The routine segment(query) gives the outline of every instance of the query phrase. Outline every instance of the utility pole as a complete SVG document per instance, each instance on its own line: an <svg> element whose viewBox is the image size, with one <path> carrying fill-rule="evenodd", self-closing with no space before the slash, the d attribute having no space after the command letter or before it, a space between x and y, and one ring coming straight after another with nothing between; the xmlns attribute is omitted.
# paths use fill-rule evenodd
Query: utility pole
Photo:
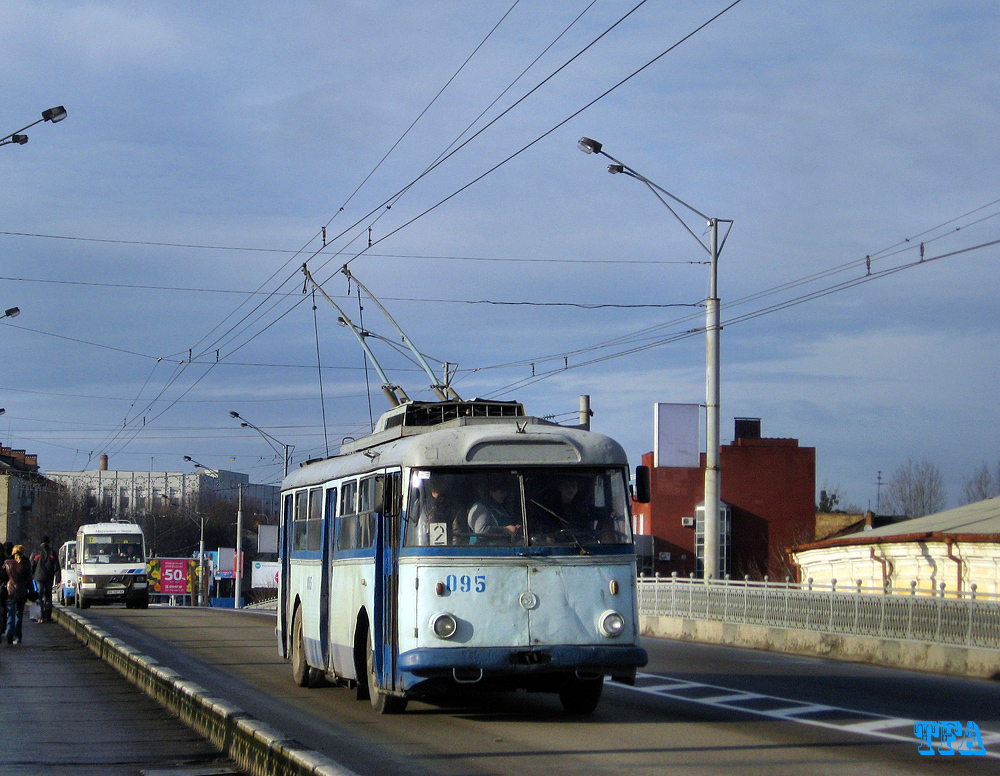
<svg viewBox="0 0 1000 776"><path fill-rule="evenodd" d="M719 414L720 410L720 307L718 291L718 259L733 224L732 220L709 217L604 151L602 143L583 136L577 144L584 153L601 155L614 162L607 167L610 174L624 174L645 184L708 254L710 259L710 289L706 304L706 463L704 489L704 532L703 577L707 580L721 574L719 544L721 495ZM710 230L710 244L706 244L664 198L661 194L705 220ZM727 224L727 230L720 243L719 223Z"/></svg>
<svg viewBox="0 0 1000 776"><path fill-rule="evenodd" d="M718 575L720 571L719 561L720 469L720 352L719 341L720 319L717 283L718 243L718 220L712 217L709 221L710 231L710 292L706 304L706 462L704 492L705 507L704 520L704 576L706 580Z"/></svg>
<svg viewBox="0 0 1000 776"><path fill-rule="evenodd" d="M234 604L234 608L241 609L240 603L242 584L242 539L243 517L243 483L239 482L238 487L237 537L236 538L234 578L235 583Z"/></svg>

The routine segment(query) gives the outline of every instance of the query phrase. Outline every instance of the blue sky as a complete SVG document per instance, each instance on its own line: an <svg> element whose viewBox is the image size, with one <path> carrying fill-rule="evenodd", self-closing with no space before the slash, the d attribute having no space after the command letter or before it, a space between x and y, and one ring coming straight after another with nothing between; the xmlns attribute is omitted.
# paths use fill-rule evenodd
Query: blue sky
<svg viewBox="0 0 1000 776"><path fill-rule="evenodd" d="M0 306L22 308L0 331L0 430L4 443L36 453L43 471L92 467L103 451L118 469L183 470L183 455L276 482L281 467L263 439L227 416L232 409L294 448L296 459L336 450L342 438L362 434L385 405L374 372L366 379L361 352L328 304L301 298L303 260L355 320L359 306L336 271L344 262L385 304L424 353L459 365L455 384L461 395L520 399L532 413L572 422L580 393L591 394L595 429L620 439L634 462L651 447L653 402L704 402L704 253L648 190L575 147L582 135L705 213L735 222L718 266L722 314L722 434L729 440L734 416L762 417L763 433L817 447L817 487L838 485L849 503L875 505L877 471L886 478L908 458L930 458L944 472L950 504L958 504L964 475L998 457L999 246L979 247L999 238L997 9L989 2L842 3L744 1L664 55L729 3L649 1L426 176L419 177L443 153L506 110L617 22L636 2L503 2L182 3L4 2L2 132L13 132L53 105L66 105L67 121L29 129L30 143L0 147ZM415 398L429 398L424 375L382 342L373 343L388 372ZM391 331L369 302L364 326L389 338ZM836 285L865 278L867 254L876 278L829 294ZM316 332L326 402L320 404Z"/></svg>

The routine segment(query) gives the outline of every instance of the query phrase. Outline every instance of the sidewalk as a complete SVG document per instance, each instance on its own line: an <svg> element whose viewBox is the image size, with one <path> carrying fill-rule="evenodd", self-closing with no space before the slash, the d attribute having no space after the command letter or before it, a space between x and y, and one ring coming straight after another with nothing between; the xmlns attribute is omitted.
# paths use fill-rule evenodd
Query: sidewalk
<svg viewBox="0 0 1000 776"><path fill-rule="evenodd" d="M38 624L28 619L26 610L22 643L13 647L4 640L0 650L0 769L4 776L135 776L168 771L176 773L241 773L211 745L137 689L85 648L57 622Z"/></svg>

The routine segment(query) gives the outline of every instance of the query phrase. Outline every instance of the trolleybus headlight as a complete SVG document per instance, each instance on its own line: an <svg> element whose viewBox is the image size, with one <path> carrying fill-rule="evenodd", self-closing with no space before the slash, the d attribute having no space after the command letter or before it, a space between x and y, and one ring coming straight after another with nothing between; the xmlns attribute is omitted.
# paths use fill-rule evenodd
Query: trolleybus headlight
<svg viewBox="0 0 1000 776"><path fill-rule="evenodd" d="M619 613L612 610L608 610L602 614L599 620L599 630L605 637L614 638L619 636L623 633L625 626L625 618Z"/></svg>
<svg viewBox="0 0 1000 776"><path fill-rule="evenodd" d="M447 639L452 637L457 630L457 621L453 615L446 613L439 613L432 616L430 623L431 629L435 636L441 639Z"/></svg>

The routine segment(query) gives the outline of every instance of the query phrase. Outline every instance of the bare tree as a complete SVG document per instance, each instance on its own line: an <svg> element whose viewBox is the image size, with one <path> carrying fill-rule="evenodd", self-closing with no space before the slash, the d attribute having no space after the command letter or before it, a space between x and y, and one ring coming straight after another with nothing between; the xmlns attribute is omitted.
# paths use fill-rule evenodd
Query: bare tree
<svg viewBox="0 0 1000 776"><path fill-rule="evenodd" d="M831 513L841 511L840 504L842 499L839 485L832 488L825 482L820 492L819 500L817 504L817 511L823 513Z"/></svg>
<svg viewBox="0 0 1000 776"><path fill-rule="evenodd" d="M963 497L966 504L972 503L995 497L1000 495L1000 462L998 462L995 474L991 471L985 462L969 476L963 479Z"/></svg>
<svg viewBox="0 0 1000 776"><path fill-rule="evenodd" d="M919 517L941 511L944 507L946 493L941 472L930 460L924 458L918 462L908 459L907 463L897 468L887 483L884 495L881 500L881 511L885 514L905 515L912 518Z"/></svg>

